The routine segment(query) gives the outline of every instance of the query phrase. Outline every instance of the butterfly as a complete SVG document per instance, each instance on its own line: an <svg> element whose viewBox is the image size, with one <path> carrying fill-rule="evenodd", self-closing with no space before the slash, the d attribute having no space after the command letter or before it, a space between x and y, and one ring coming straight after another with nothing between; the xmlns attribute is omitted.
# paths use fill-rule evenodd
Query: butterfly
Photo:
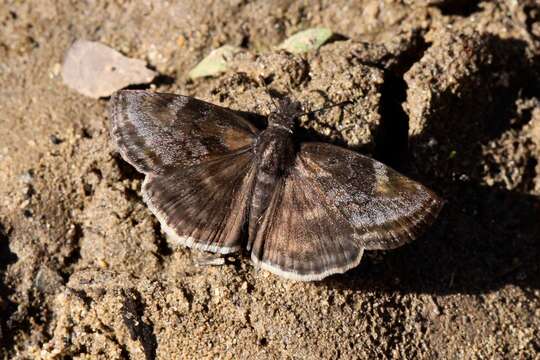
<svg viewBox="0 0 540 360"><path fill-rule="evenodd" d="M223 254L238 252L244 245L256 266L286 278L304 281L316 281L333 274L344 272L359 265L364 251L396 248L416 238L435 220L443 201L428 188L400 174L382 163L353 151L327 143L295 141L295 121L301 113L301 105L285 96L277 100L277 107L267 118L267 128L259 130L242 113L190 97L137 90L121 90L111 97L109 111L112 138L123 158L145 177L142 187L143 199L172 243L200 250Z"/></svg>

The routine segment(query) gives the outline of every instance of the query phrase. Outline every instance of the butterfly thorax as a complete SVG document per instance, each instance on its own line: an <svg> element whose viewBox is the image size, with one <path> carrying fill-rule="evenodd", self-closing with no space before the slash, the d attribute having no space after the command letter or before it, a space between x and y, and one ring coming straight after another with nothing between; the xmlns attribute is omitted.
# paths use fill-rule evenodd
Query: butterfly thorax
<svg viewBox="0 0 540 360"><path fill-rule="evenodd" d="M268 129L280 129L287 132L292 134L294 127L294 118L289 117L285 114L279 112L271 113L268 119Z"/></svg>
<svg viewBox="0 0 540 360"><path fill-rule="evenodd" d="M280 176L286 171L294 157L294 149L292 135L292 131L290 132L276 125L277 126L270 126L261 133L254 148L257 171L262 176L267 175L271 177L276 177Z"/></svg>

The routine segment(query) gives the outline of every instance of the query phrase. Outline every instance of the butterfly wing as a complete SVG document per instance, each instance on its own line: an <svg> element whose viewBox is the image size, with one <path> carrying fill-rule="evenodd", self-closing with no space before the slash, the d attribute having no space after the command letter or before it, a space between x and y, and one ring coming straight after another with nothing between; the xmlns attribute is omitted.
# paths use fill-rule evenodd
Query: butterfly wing
<svg viewBox="0 0 540 360"><path fill-rule="evenodd" d="M253 247L252 258L255 263L279 275L298 280L319 280L331 274L344 272L358 265L364 249L370 250L395 248L415 238L434 220L442 204L438 197L425 187L372 159L343 148L321 143L304 143L297 154L294 165L274 194Z"/></svg>
<svg viewBox="0 0 540 360"><path fill-rule="evenodd" d="M281 182L274 191L271 203L267 209L252 246L251 259L255 265L286 278L306 281L319 280L334 273L341 273L357 265L361 260L363 249L352 240L353 229L335 207L323 200L319 189L312 183L311 178L305 171L306 169L296 166Z"/></svg>
<svg viewBox="0 0 540 360"><path fill-rule="evenodd" d="M195 165L251 146L255 140L258 130L240 115L228 109L190 97L133 90L123 90L116 93L111 97L109 111L112 124L112 137L124 159L142 173L161 173L172 167Z"/></svg>
<svg viewBox="0 0 540 360"><path fill-rule="evenodd" d="M242 226L245 221L251 186L254 176L254 170L252 152L247 149L242 151L169 173L157 175L148 174L143 184L143 198L149 208L159 220L163 229L174 243L202 250L226 254L239 250Z"/></svg>
<svg viewBox="0 0 540 360"><path fill-rule="evenodd" d="M253 154L251 150L258 130L242 117L230 110L189 97L169 94L159 94L142 91L119 91L111 98L110 113L112 124L112 136L123 158L146 176L142 187L143 197L148 206L161 223L163 229L175 243L203 250L228 254L240 248L240 232L245 219L253 175Z"/></svg>

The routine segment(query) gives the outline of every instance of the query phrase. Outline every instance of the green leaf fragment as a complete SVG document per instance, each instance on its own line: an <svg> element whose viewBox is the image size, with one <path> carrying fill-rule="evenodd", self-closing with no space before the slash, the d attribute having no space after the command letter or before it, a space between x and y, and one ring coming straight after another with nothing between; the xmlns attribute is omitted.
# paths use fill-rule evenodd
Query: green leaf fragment
<svg viewBox="0 0 540 360"><path fill-rule="evenodd" d="M317 49L325 43L333 34L331 30L327 28L312 28L297 33L293 35L284 41L279 47L280 49L284 49L292 53L301 53L306 52Z"/></svg>
<svg viewBox="0 0 540 360"><path fill-rule="evenodd" d="M234 55L241 51L241 49L237 47L229 45L225 45L212 51L188 73L188 77L192 79L201 77L214 76L228 70L230 66L230 62Z"/></svg>

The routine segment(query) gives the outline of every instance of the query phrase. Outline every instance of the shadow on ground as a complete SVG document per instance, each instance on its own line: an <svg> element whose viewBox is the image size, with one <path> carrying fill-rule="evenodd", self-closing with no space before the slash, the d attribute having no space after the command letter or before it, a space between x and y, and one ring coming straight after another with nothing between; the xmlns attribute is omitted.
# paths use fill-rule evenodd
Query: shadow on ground
<svg viewBox="0 0 540 360"><path fill-rule="evenodd" d="M406 246L384 254L383 259L368 255L360 266L343 276L335 276L324 282L326 286L359 290L374 289L391 292L398 290L407 293L420 293L443 294L462 293L479 294L494 290L509 284L531 289L540 289L540 276L537 259L540 258L540 199L537 197L469 185L464 185L455 191L455 199L450 199L437 221L425 236Z"/></svg>
<svg viewBox="0 0 540 360"><path fill-rule="evenodd" d="M400 249L385 253L382 259L374 253L368 254L360 266L342 277L334 276L323 283L327 286L351 288L356 290L375 289L391 292L398 290L408 293L425 293L440 294L463 293L477 294L495 290L508 284L530 289L540 289L540 271L538 263L540 256L540 198L527 194L535 177L534 168L512 192L498 185L486 187L482 165L487 162L481 145L497 139L506 131L513 129L518 132L531 119L529 114L518 111L515 101L534 97L538 90L532 78L536 77L534 64L526 63L525 44L521 41L502 39L492 35L482 37L480 42L488 53L497 59L484 65L479 58L477 65L479 70L460 80L460 88L438 94L430 105L426 126L421 135L411 140L410 150L414 153L413 175L436 190L447 202L434 226L420 239ZM399 158L405 147L399 142L391 149L385 149L385 157ZM452 149L459 154L458 159L448 159ZM387 118L385 122L402 121L401 117ZM402 125L385 127L406 131ZM434 140L437 146L429 146ZM463 178L455 175L466 174ZM401 137L393 134L393 138Z"/></svg>
<svg viewBox="0 0 540 360"><path fill-rule="evenodd" d="M17 308L16 304L9 300L9 296L14 292L5 284L5 277L4 275L8 266L16 262L17 256L13 253L11 251L9 247L8 236L5 229L1 223L0 225L0 347L9 346L12 340L8 333L6 334L10 326L9 321L10 318Z"/></svg>

